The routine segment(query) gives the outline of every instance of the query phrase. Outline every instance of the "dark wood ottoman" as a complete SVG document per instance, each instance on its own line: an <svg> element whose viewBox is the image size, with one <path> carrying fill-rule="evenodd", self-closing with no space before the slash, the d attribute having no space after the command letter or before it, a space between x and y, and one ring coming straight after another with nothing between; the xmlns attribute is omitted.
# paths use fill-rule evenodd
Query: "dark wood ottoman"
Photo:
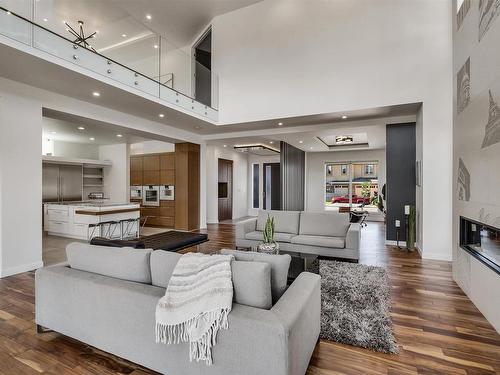
<svg viewBox="0 0 500 375"><path fill-rule="evenodd" d="M163 232L148 236L142 236L136 239L130 240L115 240L98 237L93 238L90 242L93 245L117 247L149 248L156 250L163 250L176 252L208 241L208 234L177 231L171 230L173 231Z"/></svg>

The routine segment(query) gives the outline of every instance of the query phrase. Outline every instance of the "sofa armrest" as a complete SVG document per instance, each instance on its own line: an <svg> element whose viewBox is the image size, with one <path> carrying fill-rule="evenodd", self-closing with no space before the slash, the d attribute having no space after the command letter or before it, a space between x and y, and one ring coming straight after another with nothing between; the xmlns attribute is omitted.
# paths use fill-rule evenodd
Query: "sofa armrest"
<svg viewBox="0 0 500 375"><path fill-rule="evenodd" d="M358 250L359 252L360 245L361 227L359 223L351 223L346 235L346 248L349 249Z"/></svg>
<svg viewBox="0 0 500 375"><path fill-rule="evenodd" d="M257 218L254 218L240 222L236 224L236 239L245 239L245 235L256 230Z"/></svg>
<svg viewBox="0 0 500 375"><path fill-rule="evenodd" d="M321 298L320 277L319 275L307 272L302 272L273 307L271 311L277 315L279 320L283 325L288 338L288 351L289 375L303 375L307 370L308 365L316 344L319 337L320 329Z"/></svg>

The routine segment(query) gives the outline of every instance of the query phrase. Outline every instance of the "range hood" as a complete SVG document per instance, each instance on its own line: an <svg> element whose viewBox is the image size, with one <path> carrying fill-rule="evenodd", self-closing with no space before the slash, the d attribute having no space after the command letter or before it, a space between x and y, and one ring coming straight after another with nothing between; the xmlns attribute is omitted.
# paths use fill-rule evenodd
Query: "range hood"
<svg viewBox="0 0 500 375"><path fill-rule="evenodd" d="M250 145L240 145L234 146L234 150L238 152L246 153L261 156L270 156L279 154L281 152L278 150L273 148L266 145L260 144L254 144Z"/></svg>

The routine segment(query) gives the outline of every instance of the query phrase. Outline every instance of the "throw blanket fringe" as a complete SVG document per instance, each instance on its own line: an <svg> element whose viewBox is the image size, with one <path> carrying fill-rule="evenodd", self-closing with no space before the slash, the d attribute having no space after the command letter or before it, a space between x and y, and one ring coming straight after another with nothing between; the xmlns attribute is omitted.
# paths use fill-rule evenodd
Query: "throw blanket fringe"
<svg viewBox="0 0 500 375"><path fill-rule="evenodd" d="M190 361L205 361L207 365L213 365L212 348L216 343L219 329L228 329L228 316L231 310L233 294L230 263L233 257L225 255L214 255L210 256L196 253L189 253L182 256L175 268L164 297L158 302L156 314L156 342L166 344L178 344L184 342L189 342L189 355ZM200 280L204 281L200 287Z"/></svg>

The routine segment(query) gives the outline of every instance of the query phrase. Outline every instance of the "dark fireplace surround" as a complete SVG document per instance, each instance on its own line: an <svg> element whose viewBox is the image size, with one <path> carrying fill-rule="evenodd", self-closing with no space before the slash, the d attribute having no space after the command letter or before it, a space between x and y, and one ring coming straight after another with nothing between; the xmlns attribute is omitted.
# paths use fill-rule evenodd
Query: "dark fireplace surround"
<svg viewBox="0 0 500 375"><path fill-rule="evenodd" d="M460 247L466 251L500 275L500 228L496 228L484 223L460 216Z"/></svg>

